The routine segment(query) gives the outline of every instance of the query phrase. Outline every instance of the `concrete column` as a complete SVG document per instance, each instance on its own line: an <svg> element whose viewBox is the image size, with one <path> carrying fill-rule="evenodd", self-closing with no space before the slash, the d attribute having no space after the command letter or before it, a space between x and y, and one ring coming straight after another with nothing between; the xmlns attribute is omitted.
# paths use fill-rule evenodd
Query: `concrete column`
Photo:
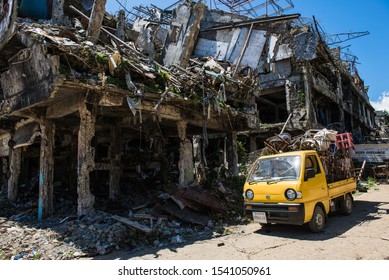
<svg viewBox="0 0 389 280"><path fill-rule="evenodd" d="M237 142L237 132L232 132L228 134L228 167L232 176L238 176L238 161Z"/></svg>
<svg viewBox="0 0 389 280"><path fill-rule="evenodd" d="M194 179L194 171L193 154L193 150L191 140L187 139L186 134L187 122L183 121L180 121L177 123L178 135L181 141L179 150L180 156L178 164L179 172L180 173L179 178L179 182L180 186L186 187L193 183Z"/></svg>
<svg viewBox="0 0 389 280"><path fill-rule="evenodd" d="M257 150L257 148L256 137L254 136L250 136L250 152L253 152Z"/></svg>
<svg viewBox="0 0 389 280"><path fill-rule="evenodd" d="M78 203L78 216L88 214L93 211L94 197L90 190L90 172L93 171L95 164L94 159L95 153L94 148L91 147L91 141L95 134L95 126L96 110L91 110L93 111L88 110L87 105L83 102L82 102L79 109L80 119L80 126L78 134L78 146L77 175L78 179L77 181Z"/></svg>
<svg viewBox="0 0 389 280"><path fill-rule="evenodd" d="M169 162L166 151L165 143L163 139L161 138L156 138L155 142L154 140L154 145L155 159L159 161L160 163L160 173L161 183L166 185L169 181Z"/></svg>
<svg viewBox="0 0 389 280"><path fill-rule="evenodd" d="M90 42L96 43L98 40L100 35L100 31L102 26L103 16L104 18L105 10L106 0L95 0L94 3L88 27L87 34L87 40L92 41Z"/></svg>
<svg viewBox="0 0 389 280"><path fill-rule="evenodd" d="M54 0L52 4L52 19L53 23L58 24L62 24L63 20L64 12L64 4L65 0Z"/></svg>
<svg viewBox="0 0 389 280"><path fill-rule="evenodd" d="M286 79L285 84L286 102L288 115L292 112L293 116L287 126L287 127L291 127L296 128L305 129L306 125L306 112L305 103L302 103L301 100L302 98L299 97L299 93L297 91L297 84L295 81L287 80Z"/></svg>
<svg viewBox="0 0 389 280"><path fill-rule="evenodd" d="M339 103L338 107L339 113L339 118L341 126L341 130L344 131L345 131L345 117L344 113L343 106L342 107Z"/></svg>
<svg viewBox="0 0 389 280"><path fill-rule="evenodd" d="M43 118L40 122L41 135L40 158L39 185L38 217L38 221L49 216L53 213L53 186L54 164L53 152L54 146L55 125L53 120Z"/></svg>
<svg viewBox="0 0 389 280"><path fill-rule="evenodd" d="M120 10L118 13L118 17L117 26L116 28L115 35L119 38L124 41L126 41L126 23L125 12L124 10Z"/></svg>
<svg viewBox="0 0 389 280"><path fill-rule="evenodd" d="M117 125L111 125L110 129L111 131L111 142L109 155L110 159L110 179L109 184L110 188L109 193L109 198L114 201L118 199L120 194L120 188L121 166L121 153L122 141L121 128Z"/></svg>
<svg viewBox="0 0 389 280"><path fill-rule="evenodd" d="M195 175L196 181L200 186L206 179L205 168L203 159L202 154L202 145L201 140L202 140L201 136L195 135L197 136L193 136L193 151L194 159Z"/></svg>
<svg viewBox="0 0 389 280"><path fill-rule="evenodd" d="M8 161L7 157L3 157L1 160L1 185L0 192L2 192L6 190L7 189L8 179Z"/></svg>
<svg viewBox="0 0 389 280"><path fill-rule="evenodd" d="M343 99L343 90L342 79L341 75L339 71L336 71L337 79L337 94L341 103L339 104L338 105L339 114L339 118L341 125L341 130L344 131L345 129L345 123Z"/></svg>
<svg viewBox="0 0 389 280"><path fill-rule="evenodd" d="M312 84L313 84L312 77L312 73L311 69L309 65L304 65L303 67L302 65L303 73L304 88L305 98L305 103L306 111L307 115L306 118L308 125L309 127L310 125L311 124L316 124L316 116L315 111L313 105Z"/></svg>
<svg viewBox="0 0 389 280"><path fill-rule="evenodd" d="M14 201L17 199L18 193L18 182L20 173L21 165L21 148L15 148L17 149L10 148L10 176L8 180L8 198L10 201Z"/></svg>
<svg viewBox="0 0 389 280"><path fill-rule="evenodd" d="M337 94L341 101L343 101L343 91L342 80L341 75L339 71L336 71L337 81Z"/></svg>
<svg viewBox="0 0 389 280"><path fill-rule="evenodd" d="M185 36L182 46L183 46L183 50L180 57L180 62L181 60L180 67L186 68L189 62L191 56L196 45L196 43L200 29L200 24L203 17L203 14L206 8L206 5L200 1L195 4L193 8L192 15L188 18L190 26L186 29Z"/></svg>

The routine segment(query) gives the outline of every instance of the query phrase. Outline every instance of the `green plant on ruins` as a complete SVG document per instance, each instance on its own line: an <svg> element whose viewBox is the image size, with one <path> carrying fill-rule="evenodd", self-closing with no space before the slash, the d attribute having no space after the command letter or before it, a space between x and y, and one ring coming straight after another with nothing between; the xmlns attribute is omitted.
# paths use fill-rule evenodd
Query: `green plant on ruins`
<svg viewBox="0 0 389 280"><path fill-rule="evenodd" d="M222 182L224 186L228 191L228 196L229 200L228 209L227 213L223 214L223 221L232 224L238 222L242 222L236 218L238 217L242 218L244 215L243 202L243 198L242 194L245 181L245 176L237 176L233 177L223 180Z"/></svg>
<svg viewBox="0 0 389 280"><path fill-rule="evenodd" d="M300 102L304 105L305 105L305 92L301 90L298 90L297 92L299 99Z"/></svg>
<svg viewBox="0 0 389 280"><path fill-rule="evenodd" d="M0 260L6 260L7 258L4 251L2 250L0 250Z"/></svg>
<svg viewBox="0 0 389 280"><path fill-rule="evenodd" d="M367 180L368 187L371 187L375 185L376 184L376 180L372 177L368 177Z"/></svg>
<svg viewBox="0 0 389 280"><path fill-rule="evenodd" d="M245 175L246 175L247 171L247 167L248 155L246 149L244 145L244 142L240 141L237 141L238 159L241 165L240 170L241 173Z"/></svg>

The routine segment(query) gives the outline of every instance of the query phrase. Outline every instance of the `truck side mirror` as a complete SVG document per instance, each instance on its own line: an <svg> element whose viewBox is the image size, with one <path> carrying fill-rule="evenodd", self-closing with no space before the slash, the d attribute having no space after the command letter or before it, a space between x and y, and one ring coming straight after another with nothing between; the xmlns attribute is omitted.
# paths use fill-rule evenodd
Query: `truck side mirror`
<svg viewBox="0 0 389 280"><path fill-rule="evenodd" d="M314 178L315 176L315 170L312 168L308 168L306 171L304 179L304 181L306 181L311 178Z"/></svg>

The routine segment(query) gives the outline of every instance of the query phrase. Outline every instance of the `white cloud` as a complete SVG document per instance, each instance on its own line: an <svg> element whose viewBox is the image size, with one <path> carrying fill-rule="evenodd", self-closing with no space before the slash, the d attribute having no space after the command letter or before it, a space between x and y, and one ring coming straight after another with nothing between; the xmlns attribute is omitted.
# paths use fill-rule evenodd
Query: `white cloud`
<svg viewBox="0 0 389 280"><path fill-rule="evenodd" d="M375 110L379 111L380 110L385 110L389 111L389 92L383 92L381 96L379 97L378 101L370 101L371 105L375 108Z"/></svg>

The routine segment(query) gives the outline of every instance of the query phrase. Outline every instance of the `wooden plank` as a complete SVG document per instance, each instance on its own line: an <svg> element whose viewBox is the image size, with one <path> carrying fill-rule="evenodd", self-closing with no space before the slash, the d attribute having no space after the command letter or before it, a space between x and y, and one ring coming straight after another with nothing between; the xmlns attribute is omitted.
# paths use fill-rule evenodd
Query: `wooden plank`
<svg viewBox="0 0 389 280"><path fill-rule="evenodd" d="M172 195L171 198L180 208L180 209L184 209L186 205L185 204L185 203L182 198L178 195Z"/></svg>
<svg viewBox="0 0 389 280"><path fill-rule="evenodd" d="M153 215L140 213L138 214L134 214L133 218L136 219L150 219L157 220L159 219L166 220L169 218L166 216L154 217Z"/></svg>
<svg viewBox="0 0 389 280"><path fill-rule="evenodd" d="M180 219L180 220L195 224L202 225L200 226L205 226L208 224L209 218L206 216L200 214L192 210L187 208L181 209L172 201L168 200L162 207L163 210L172 215Z"/></svg>
<svg viewBox="0 0 389 280"><path fill-rule="evenodd" d="M359 171L358 173L357 180L358 181L360 181L364 170L366 164L366 160L364 160L362 166Z"/></svg>
<svg viewBox="0 0 389 280"><path fill-rule="evenodd" d="M206 212L205 209L204 205L199 204L193 201L187 200L189 199L184 198L184 191L181 190L170 196L171 199L182 209L183 209L186 207L191 208L191 209L196 211L197 212Z"/></svg>
<svg viewBox="0 0 389 280"><path fill-rule="evenodd" d="M150 233L152 230L152 229L143 225L139 223L128 219L120 216L114 215L112 215L111 218L124 224L128 226L146 233Z"/></svg>
<svg viewBox="0 0 389 280"><path fill-rule="evenodd" d="M31 209L24 211L18 214L14 215L9 218L9 220L13 220L18 218L26 214L27 214L33 210L34 209Z"/></svg>
<svg viewBox="0 0 389 280"><path fill-rule="evenodd" d="M226 210L224 206L219 202L217 198L213 196L208 192L196 187L192 187L185 189L182 196L186 199L190 201L192 201L209 208L216 212L223 212Z"/></svg>
<svg viewBox="0 0 389 280"><path fill-rule="evenodd" d="M151 203L147 202L146 203L136 206L132 207L131 209L135 211L138 210L145 208Z"/></svg>

